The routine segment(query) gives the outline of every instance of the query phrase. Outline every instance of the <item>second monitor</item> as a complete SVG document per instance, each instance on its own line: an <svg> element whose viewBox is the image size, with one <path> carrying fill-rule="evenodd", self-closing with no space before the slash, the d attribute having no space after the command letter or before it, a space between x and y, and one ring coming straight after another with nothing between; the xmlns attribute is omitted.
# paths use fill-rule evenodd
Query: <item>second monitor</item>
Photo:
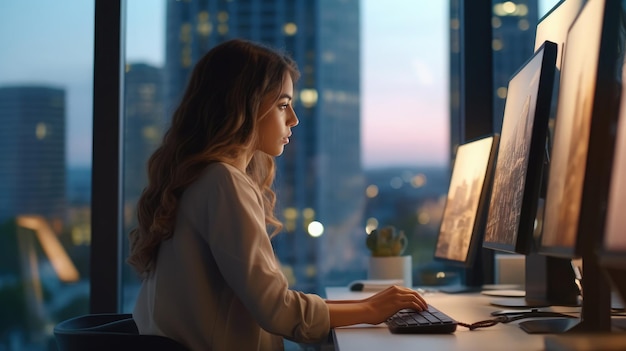
<svg viewBox="0 0 626 351"><path fill-rule="evenodd" d="M456 266L467 267L474 267L479 259L477 252L481 245L486 209L497 148L498 148L499 135L491 135L459 145L457 149L444 211L437 240L434 257L439 260Z"/></svg>
<svg viewBox="0 0 626 351"><path fill-rule="evenodd" d="M495 250L526 255L525 298L520 300L502 299L492 302L497 305L518 306L577 305L579 292L574 283L574 273L569 261L541 256L536 254L535 240L541 228L542 200L544 193L547 155L548 121L550 116L552 93L554 82L557 44L546 41L535 53L510 79L503 119L500 145L489 206L483 246Z"/></svg>
<svg viewBox="0 0 626 351"><path fill-rule="evenodd" d="M490 200L484 242L484 247L513 253L528 254L531 248L541 194L542 178L548 125L555 69L557 44L547 41L513 76L509 82L502 127L500 147L498 153L493 184L492 194Z"/></svg>

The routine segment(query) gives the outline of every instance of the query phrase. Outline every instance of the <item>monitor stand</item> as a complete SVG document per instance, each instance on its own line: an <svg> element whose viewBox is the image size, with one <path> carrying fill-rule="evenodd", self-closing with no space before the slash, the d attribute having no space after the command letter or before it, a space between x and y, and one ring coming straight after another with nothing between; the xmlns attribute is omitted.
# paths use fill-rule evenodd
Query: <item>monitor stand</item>
<svg viewBox="0 0 626 351"><path fill-rule="evenodd" d="M575 282L576 277L571 264L572 260L545 256L533 253L529 253L526 258L525 265L525 297L507 298L497 298L490 301L492 305L503 307L522 308L544 307L557 305L560 306L580 306L579 297L580 291Z"/></svg>
<svg viewBox="0 0 626 351"><path fill-rule="evenodd" d="M543 319L524 321L519 324L520 328L530 334L584 333L595 332L606 332L610 331L611 325L610 313L611 301L611 292L609 284L600 268L596 257L592 254L586 257L583 253L583 263L582 290L584 293L582 303L580 318L571 318Z"/></svg>
<svg viewBox="0 0 626 351"><path fill-rule="evenodd" d="M494 277L494 263L494 254L493 250L486 249L481 247L475 255L472 265L464 270L463 284L445 286L438 289L440 292L452 294L461 293L481 292L483 289L483 285L493 283Z"/></svg>

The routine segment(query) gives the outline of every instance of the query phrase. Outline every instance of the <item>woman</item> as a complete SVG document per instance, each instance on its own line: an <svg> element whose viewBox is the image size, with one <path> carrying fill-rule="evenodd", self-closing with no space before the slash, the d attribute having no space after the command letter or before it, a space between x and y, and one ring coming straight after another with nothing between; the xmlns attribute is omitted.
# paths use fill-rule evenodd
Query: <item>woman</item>
<svg viewBox="0 0 626 351"><path fill-rule="evenodd" d="M141 334L167 335L194 350L278 350L283 348L283 337L299 342L312 343L326 339L330 328L361 323L378 324L402 308L424 309L426 305L422 297L410 289L393 287L362 301L326 301L316 295L290 290L273 252L267 228L273 226L272 236L281 230L281 225L274 215L275 195L271 188L275 174L274 158L282 153L298 120L292 106L294 83L299 75L296 65L288 56L255 43L232 39L213 48L195 66L185 93L161 145L148 161L149 183L138 203L138 227L130 233L131 251L128 261L144 279L133 314Z"/></svg>

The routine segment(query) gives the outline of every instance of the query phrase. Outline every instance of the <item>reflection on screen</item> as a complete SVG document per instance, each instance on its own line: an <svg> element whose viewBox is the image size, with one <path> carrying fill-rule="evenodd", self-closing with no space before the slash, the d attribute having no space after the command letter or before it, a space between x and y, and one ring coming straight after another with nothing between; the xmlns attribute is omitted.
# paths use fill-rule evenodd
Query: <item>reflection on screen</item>
<svg viewBox="0 0 626 351"><path fill-rule="evenodd" d="M497 164L489 210L489 217L485 234L485 241L503 243L510 245L515 245L520 217L528 159L527 157L532 133L533 119L529 117L535 113L530 111L531 94L522 99L522 106L518 108L518 116L504 120L502 131L501 144L498 154Z"/></svg>

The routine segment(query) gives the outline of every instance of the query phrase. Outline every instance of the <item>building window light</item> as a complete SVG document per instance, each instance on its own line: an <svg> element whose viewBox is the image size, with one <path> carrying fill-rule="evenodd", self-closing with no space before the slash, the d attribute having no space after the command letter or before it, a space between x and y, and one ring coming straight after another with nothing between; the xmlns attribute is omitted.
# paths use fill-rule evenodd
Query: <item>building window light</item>
<svg viewBox="0 0 626 351"><path fill-rule="evenodd" d="M495 28L500 28L502 24L502 22L500 18L498 17L492 17L492 27Z"/></svg>
<svg viewBox="0 0 626 351"><path fill-rule="evenodd" d="M302 89L300 92L300 100L302 104L305 108L310 108L316 105L318 100L318 95L317 90L313 89Z"/></svg>
<svg viewBox="0 0 626 351"><path fill-rule="evenodd" d="M499 87L497 90L497 96L501 99L505 99L507 95L508 89L505 87Z"/></svg>
<svg viewBox="0 0 626 351"><path fill-rule="evenodd" d="M218 33L221 35L225 35L227 34L229 30L229 26L226 24L223 23L218 25Z"/></svg>
<svg viewBox="0 0 626 351"><path fill-rule="evenodd" d="M41 122L36 125L36 129L35 131L36 137L38 140L42 140L46 137L47 133L47 128L45 123Z"/></svg>
<svg viewBox="0 0 626 351"><path fill-rule="evenodd" d="M508 1L496 4L495 4L493 8L493 13L499 16L513 16L522 17L528 15L528 7L524 4L517 4L512 1Z"/></svg>
<svg viewBox="0 0 626 351"><path fill-rule="evenodd" d="M283 31L285 35L290 36L294 36L297 32L297 26L295 23L291 22L287 23L283 26Z"/></svg>
<svg viewBox="0 0 626 351"><path fill-rule="evenodd" d="M317 221L313 221L309 224L308 229L308 234L312 237L319 237L323 234L324 230L324 228L323 224Z"/></svg>
<svg viewBox="0 0 626 351"><path fill-rule="evenodd" d="M518 23L518 27L521 31L525 31L529 29L530 27L528 20L524 19L520 19Z"/></svg>
<svg viewBox="0 0 626 351"><path fill-rule="evenodd" d="M492 47L493 51L499 51L503 49L503 44L501 40L499 39L494 39L492 42Z"/></svg>

